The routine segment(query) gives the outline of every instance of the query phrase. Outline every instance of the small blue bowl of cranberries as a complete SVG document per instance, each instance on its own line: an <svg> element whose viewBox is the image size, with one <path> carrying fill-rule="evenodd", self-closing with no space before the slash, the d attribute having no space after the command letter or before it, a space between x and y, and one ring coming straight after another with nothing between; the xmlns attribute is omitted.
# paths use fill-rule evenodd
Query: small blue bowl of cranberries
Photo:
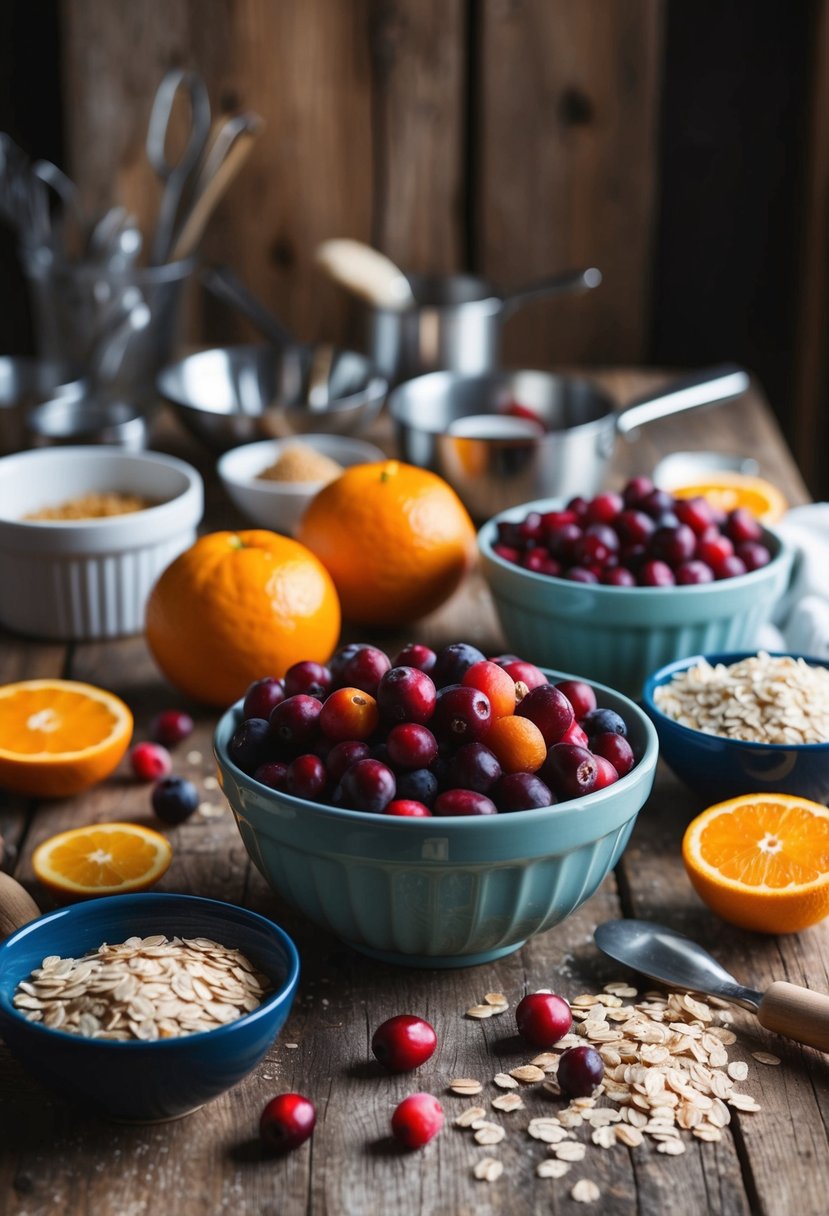
<svg viewBox="0 0 829 1216"><path fill-rule="evenodd" d="M463 966L489 961L518 949L528 938L560 923L594 892L618 860L654 781L657 736L647 716L632 702L609 688L541 669L511 654L488 658L471 645L459 641L436 652L414 642L392 658L376 646L353 644L341 648L327 665L299 662L280 679L264 676L220 720L213 741L221 782L248 853L272 888L313 922L362 952L387 961L425 967Z"/></svg>
<svg viewBox="0 0 829 1216"><path fill-rule="evenodd" d="M781 537L744 510L719 513L703 499L676 499L644 477L632 478L620 493L605 492L588 499L542 499L509 509L489 520L477 535L484 570L508 643L521 646L529 659L543 665L567 665L589 679L601 680L638 699L648 674L668 662L703 652L748 649L756 645L761 627L768 622L789 581L794 553Z"/></svg>

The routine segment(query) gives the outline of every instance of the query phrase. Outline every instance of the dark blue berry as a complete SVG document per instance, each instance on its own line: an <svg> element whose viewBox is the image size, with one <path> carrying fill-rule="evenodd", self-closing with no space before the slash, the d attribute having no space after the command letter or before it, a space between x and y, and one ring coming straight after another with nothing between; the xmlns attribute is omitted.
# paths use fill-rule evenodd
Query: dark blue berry
<svg viewBox="0 0 829 1216"><path fill-rule="evenodd" d="M397 799L419 801L431 809L438 792L438 778L428 769L422 768L400 773L397 778Z"/></svg>
<svg viewBox="0 0 829 1216"><path fill-rule="evenodd" d="M228 750L232 760L245 773L252 775L259 766L272 758L273 738L268 720L259 718L251 718L244 721L238 726L231 739Z"/></svg>
<svg viewBox="0 0 829 1216"><path fill-rule="evenodd" d="M199 794L195 785L187 779L175 775L160 780L155 786L151 796L153 809L157 817L163 822L169 824L180 824L195 812L199 804Z"/></svg>
<svg viewBox="0 0 829 1216"><path fill-rule="evenodd" d="M459 684L466 671L477 662L482 661L485 657L482 652L470 644L460 642L448 645L439 652L434 666L430 673L432 680L437 688L441 688L450 684Z"/></svg>
<svg viewBox="0 0 829 1216"><path fill-rule="evenodd" d="M610 709L604 708L591 711L581 720L580 724L590 738L602 733L613 733L623 736L627 736L627 727L623 718L617 713Z"/></svg>

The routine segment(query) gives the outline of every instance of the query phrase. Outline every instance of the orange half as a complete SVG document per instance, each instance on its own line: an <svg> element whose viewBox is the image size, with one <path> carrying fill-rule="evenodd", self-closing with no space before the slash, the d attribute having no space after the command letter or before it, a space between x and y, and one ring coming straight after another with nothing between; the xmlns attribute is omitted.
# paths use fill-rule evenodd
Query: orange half
<svg viewBox="0 0 829 1216"><path fill-rule="evenodd" d="M716 508L727 512L739 508L748 509L762 524L773 524L782 518L788 507L786 498L777 487L765 479L735 472L709 473L704 480L688 485L672 486L670 491L675 497L686 498L703 496Z"/></svg>
<svg viewBox="0 0 829 1216"><path fill-rule="evenodd" d="M37 847L32 858L33 869L38 879L51 889L75 896L111 895L143 890L155 883L166 871L172 858L172 849L168 840L159 833L136 824L113 822L72 829L49 838Z"/></svg>
<svg viewBox="0 0 829 1216"><path fill-rule="evenodd" d="M829 914L829 809L820 804L792 796L760 793L738 797L712 806L692 821L685 832L682 849L684 862L692 884L705 903L723 919L746 929L771 933L794 933L819 922Z"/></svg>
<svg viewBox="0 0 829 1216"><path fill-rule="evenodd" d="M119 698L104 690L85 683L55 679L39 679L0 686L0 787L29 797L70 797L104 779L115 769L125 752L132 736L133 720L130 710Z"/></svg>

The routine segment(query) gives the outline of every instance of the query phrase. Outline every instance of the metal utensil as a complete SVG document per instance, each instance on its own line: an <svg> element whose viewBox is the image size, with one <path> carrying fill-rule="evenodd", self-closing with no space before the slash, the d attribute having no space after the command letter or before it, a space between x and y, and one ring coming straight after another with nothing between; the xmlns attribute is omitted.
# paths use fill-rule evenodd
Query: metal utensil
<svg viewBox="0 0 829 1216"><path fill-rule="evenodd" d="M154 98L146 139L146 152L151 165L164 184L163 192L151 248L151 262L157 265L169 259L176 224L182 200L193 179L205 150L211 129L211 110L207 87L202 77L195 72L182 69L173 69L164 76ZM173 115L180 94L186 97L189 110L187 131L183 150L177 160L169 161L167 154L167 144Z"/></svg>
<svg viewBox="0 0 829 1216"><path fill-rule="evenodd" d="M721 998L754 1012L763 1027L801 1043L829 1052L829 996L783 981L775 981L763 992L742 985L703 948L687 937L669 928L642 920L623 919L603 923L596 928L593 936L598 947L612 959L670 986Z"/></svg>
<svg viewBox="0 0 829 1216"><path fill-rule="evenodd" d="M354 239L332 239L324 242L318 247L316 254L317 263L335 280L374 306L383 309L398 310L414 307L417 301L408 278L389 258L372 247Z"/></svg>
<svg viewBox="0 0 829 1216"><path fill-rule="evenodd" d="M32 173L50 189L57 200L60 217L56 224L53 220L51 226L57 238L59 247L67 257L81 256L86 244L88 224L81 205L76 185L59 167L47 160L38 160L32 166Z"/></svg>
<svg viewBox="0 0 829 1216"><path fill-rule="evenodd" d="M292 334L264 304L256 298L229 267L222 265L209 265L201 268L200 273L201 280L206 289L217 298L243 314L259 331L267 340L277 346L286 346L294 344L295 340Z"/></svg>
<svg viewBox="0 0 829 1216"><path fill-rule="evenodd" d="M401 459L431 469L449 481L475 518L484 519L504 508L543 497L565 497L594 493L601 485L619 434L627 437L645 423L684 410L733 399L748 390L748 373L732 364L688 376L618 411L614 401L589 380L530 370L467 376L446 371L417 377L397 386L389 396L389 411L394 421ZM515 419L535 421L534 427L515 427ZM511 418L509 433L504 435L503 417Z"/></svg>

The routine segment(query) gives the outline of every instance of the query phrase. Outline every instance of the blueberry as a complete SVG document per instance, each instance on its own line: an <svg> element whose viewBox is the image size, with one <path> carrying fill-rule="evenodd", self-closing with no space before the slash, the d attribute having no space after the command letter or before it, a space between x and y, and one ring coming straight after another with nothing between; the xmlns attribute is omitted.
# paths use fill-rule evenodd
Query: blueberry
<svg viewBox="0 0 829 1216"><path fill-rule="evenodd" d="M431 808L438 793L438 780L434 773L424 767L399 774L397 780L397 798L418 801Z"/></svg>
<svg viewBox="0 0 829 1216"><path fill-rule="evenodd" d="M608 733L613 733L623 736L627 736L627 727L623 718L613 710L600 708L589 712L579 723L591 738L599 734Z"/></svg>
<svg viewBox="0 0 829 1216"><path fill-rule="evenodd" d="M269 722L260 718L249 718L239 725L231 738L228 749L231 758L247 775L252 775L259 766L272 758L273 739L270 730Z"/></svg>
<svg viewBox="0 0 829 1216"><path fill-rule="evenodd" d="M171 776L160 780L155 786L152 793L152 806L157 817L163 822L169 824L180 824L196 811L199 803L198 791L193 783L183 777Z"/></svg>

